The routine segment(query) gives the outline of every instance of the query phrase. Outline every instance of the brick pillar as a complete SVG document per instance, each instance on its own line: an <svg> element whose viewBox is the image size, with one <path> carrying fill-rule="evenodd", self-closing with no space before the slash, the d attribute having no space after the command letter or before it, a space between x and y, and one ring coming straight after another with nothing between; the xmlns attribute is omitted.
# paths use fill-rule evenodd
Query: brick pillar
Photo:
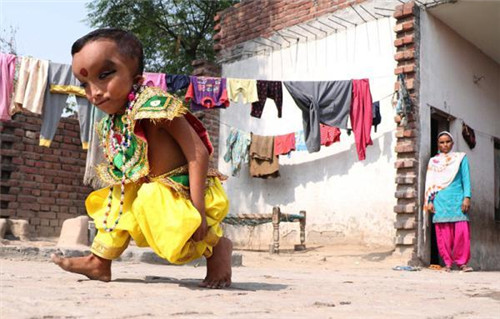
<svg viewBox="0 0 500 319"><path fill-rule="evenodd" d="M209 162L209 166L214 168L218 168L219 135L220 121L220 109L210 109L212 110L199 111L194 113L202 122L207 129L212 143L214 148L214 152ZM204 76L221 77L221 66L216 64L216 63L204 60L196 60L191 63L194 69L192 75L199 76Z"/></svg>
<svg viewBox="0 0 500 319"><path fill-rule="evenodd" d="M418 119L419 112L418 107L419 69L418 58L419 30L418 8L413 1L406 4L397 6L394 15L397 21L394 30L396 34L396 39L394 43L397 49L395 56L397 63L395 71L396 75L404 73L406 81L406 85L411 97L413 110L408 117L408 123L405 127L398 124L396 132L397 143L395 149L397 156L395 164L397 175L395 181L397 185L395 195L398 204L393 208L396 215L396 220L395 224L396 232L395 242L396 246L396 253L407 257L410 263L417 262L417 232L419 204L418 187L418 171L419 165L418 161L419 155L418 142L420 133ZM399 85L396 81L395 89L399 89Z"/></svg>

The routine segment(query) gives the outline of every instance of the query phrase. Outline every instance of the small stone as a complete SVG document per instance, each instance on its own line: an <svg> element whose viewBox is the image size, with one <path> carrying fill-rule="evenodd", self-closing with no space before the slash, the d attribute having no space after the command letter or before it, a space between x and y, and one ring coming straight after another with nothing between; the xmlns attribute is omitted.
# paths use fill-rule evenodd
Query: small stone
<svg viewBox="0 0 500 319"><path fill-rule="evenodd" d="M65 220L62 226L61 233L57 245L59 247L72 247L82 245L88 246L88 232L89 216L80 216L78 217Z"/></svg>
<svg viewBox="0 0 500 319"><path fill-rule="evenodd" d="M314 304L314 306L323 307L335 307L335 304L334 303L326 302L322 302L316 301Z"/></svg>
<svg viewBox="0 0 500 319"><path fill-rule="evenodd" d="M7 219L2 218L1 220L0 218L0 239L6 238L5 237L5 235L7 231L8 227Z"/></svg>
<svg viewBox="0 0 500 319"><path fill-rule="evenodd" d="M29 222L27 220L17 219L8 219L8 223L9 233L11 233L14 237L18 238L23 241L28 241L30 238L29 226Z"/></svg>

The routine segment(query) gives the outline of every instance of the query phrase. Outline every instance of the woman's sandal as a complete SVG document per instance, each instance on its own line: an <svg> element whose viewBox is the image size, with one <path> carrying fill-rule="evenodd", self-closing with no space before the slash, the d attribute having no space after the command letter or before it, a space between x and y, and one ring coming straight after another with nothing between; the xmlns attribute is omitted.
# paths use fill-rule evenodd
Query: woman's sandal
<svg viewBox="0 0 500 319"><path fill-rule="evenodd" d="M446 272L451 272L451 267L449 266L447 266L442 269Z"/></svg>
<svg viewBox="0 0 500 319"><path fill-rule="evenodd" d="M461 265L463 266L460 266L460 270L463 272L473 272L473 268L469 266L465 265Z"/></svg>

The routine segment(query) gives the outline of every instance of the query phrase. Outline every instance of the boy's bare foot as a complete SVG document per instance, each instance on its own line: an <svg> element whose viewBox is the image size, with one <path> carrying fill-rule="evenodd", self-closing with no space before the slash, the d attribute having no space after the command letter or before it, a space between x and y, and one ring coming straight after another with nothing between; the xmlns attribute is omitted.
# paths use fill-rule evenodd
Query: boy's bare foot
<svg viewBox="0 0 500 319"><path fill-rule="evenodd" d="M98 280L108 282L111 280L111 261L100 257L93 254L83 257L79 257L67 258L61 257L55 254L51 254L51 259L54 263L61 267L62 269L67 271L84 275L93 280Z"/></svg>
<svg viewBox="0 0 500 319"><path fill-rule="evenodd" d="M211 257L207 259L207 276L200 285L200 287L211 288L225 288L231 286L231 276L232 272L231 268L232 242L228 238L222 237L214 248L213 253Z"/></svg>

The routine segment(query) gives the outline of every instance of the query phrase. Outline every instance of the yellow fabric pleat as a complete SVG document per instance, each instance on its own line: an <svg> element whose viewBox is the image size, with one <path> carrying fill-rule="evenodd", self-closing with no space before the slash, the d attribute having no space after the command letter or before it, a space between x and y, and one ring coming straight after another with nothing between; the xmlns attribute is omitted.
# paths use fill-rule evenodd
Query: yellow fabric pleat
<svg viewBox="0 0 500 319"><path fill-rule="evenodd" d="M74 94L75 96L82 97L86 97L85 91L82 87L71 85L61 85L51 84L50 87L50 93L55 94Z"/></svg>
<svg viewBox="0 0 500 319"><path fill-rule="evenodd" d="M51 140L46 139L42 138L40 138L39 145L42 146L46 147L50 147L51 143Z"/></svg>
<svg viewBox="0 0 500 319"><path fill-rule="evenodd" d="M218 178L211 177L211 182L205 193L205 204L207 223L209 230L207 236L201 242L194 242L191 237L201 223L201 216L189 199L183 196L170 187L158 181L143 184L139 187L136 183L126 184L123 213L115 230L107 233L104 229L103 219L107 209L109 188L98 190L90 194L86 202L87 211L94 220L98 232L90 250L95 254L106 259L114 259L120 256L127 246L131 236L139 247L149 246L161 257L174 264L181 264L189 262L202 256L210 257L214 247L223 234L220 224L228 212L228 200L224 190ZM119 210L120 186L115 186L113 196L112 210L107 220L108 226L112 226L118 216Z"/></svg>

